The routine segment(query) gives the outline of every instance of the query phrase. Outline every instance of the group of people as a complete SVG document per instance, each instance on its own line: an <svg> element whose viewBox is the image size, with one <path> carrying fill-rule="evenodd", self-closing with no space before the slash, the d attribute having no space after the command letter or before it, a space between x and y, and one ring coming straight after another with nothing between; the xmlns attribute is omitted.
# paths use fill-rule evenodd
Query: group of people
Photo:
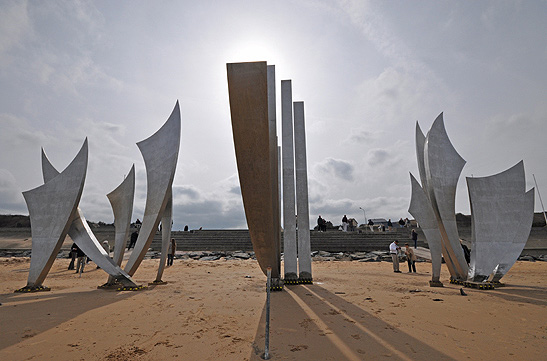
<svg viewBox="0 0 547 361"><path fill-rule="evenodd" d="M71 262L69 263L68 270L73 270L76 262L76 269L75 273L83 273L85 265L91 260L80 248L76 243L72 244L70 254L71 258ZM107 254L110 255L110 246L108 241L104 239L102 245ZM97 268L101 268L98 266L97 264Z"/></svg>
<svg viewBox="0 0 547 361"><path fill-rule="evenodd" d="M399 253L401 252L401 248L398 244L398 240L394 240L389 246L389 249L393 264L393 269L395 273L401 273L399 266ZM417 258L413 250L408 243L405 243L405 248L404 253L406 256L407 261L409 270L409 273L416 273L416 268L415 263Z"/></svg>
<svg viewBox="0 0 547 361"><path fill-rule="evenodd" d="M73 243L70 250L71 262L69 263L68 270L76 270L75 274L76 273L83 273L86 264L91 260L77 244ZM140 226L142 225L141 221L138 218L135 224L136 230L132 233L130 237L130 241L127 249L135 248L136 243L139 235ZM167 258L167 266L172 266L177 247L176 242L174 238L172 238L170 243ZM105 239L101 245L109 256L111 251L109 242ZM189 226L185 226L185 230L187 230ZM97 268L101 268L98 265Z"/></svg>

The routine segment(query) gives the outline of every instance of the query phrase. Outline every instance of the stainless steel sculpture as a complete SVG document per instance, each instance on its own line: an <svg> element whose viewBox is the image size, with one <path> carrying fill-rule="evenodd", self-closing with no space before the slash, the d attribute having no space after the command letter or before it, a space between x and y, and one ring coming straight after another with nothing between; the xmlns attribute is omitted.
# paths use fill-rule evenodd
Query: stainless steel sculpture
<svg viewBox="0 0 547 361"><path fill-rule="evenodd" d="M294 102L294 126L295 148L296 189L298 222L299 222L298 231L298 253L299 275L299 283L312 283L311 254L309 217L308 187L307 178L306 143L305 130L304 102Z"/></svg>
<svg viewBox="0 0 547 361"><path fill-rule="evenodd" d="M467 178L472 218L472 247L470 265L467 266L460 243L455 217L455 193L458 179L465 162L453 147L446 133L441 112L425 138L418 124L416 124L416 147L418 166L423 188L411 174L412 196L409 211L416 218L423 230L430 247L433 266L433 276L432 283L439 282L441 251L451 274L451 281L474 287L485 289L493 288L492 284L484 285L485 281L498 282L518 258L528 238L533 218L534 198L534 188L525 193L525 181L524 166L522 161L506 171L489 177Z"/></svg>
<svg viewBox="0 0 547 361"><path fill-rule="evenodd" d="M138 238L134 249L124 269L129 275L133 275L142 261L153 239L170 198L172 185L175 173L180 144L180 133L181 125L179 103L177 101L172 113L162 127L153 135L137 144L144 159L147 176L147 197L144 215Z"/></svg>
<svg viewBox="0 0 547 361"><path fill-rule="evenodd" d="M434 122L425 140L424 153L424 162L429 198L437 220L442 239L443 252L444 258L451 273L452 278L463 281L467 276L468 267L460 244L455 215L455 194L459 177L466 162L456 151L449 139L444 126L442 112Z"/></svg>
<svg viewBox="0 0 547 361"><path fill-rule="evenodd" d="M442 252L442 240L437 221L429 199L426 193L412 174L410 174L412 191L411 196L411 200L408 212L412 214L420 226L428 243L431 255L432 265L432 279L429 284L434 287L442 286L440 279Z"/></svg>
<svg viewBox="0 0 547 361"><path fill-rule="evenodd" d="M532 224L534 211L534 188L525 193L525 177L523 161L505 171L488 177L472 178L466 177L467 181L472 217L472 237L471 258L468 279L474 282L483 282L489 280L496 282L512 267L526 244Z"/></svg>
<svg viewBox="0 0 547 361"><path fill-rule="evenodd" d="M72 223L69 229L68 233L70 237L86 255L92 259L94 263L107 273L118 283L126 287L133 288L138 287L127 273L122 270L104 249L91 230L82 212L78 207L73 217ZM42 148L42 169L44 182L48 183L57 177L59 173L51 163Z"/></svg>
<svg viewBox="0 0 547 361"><path fill-rule="evenodd" d="M244 209L251 239L258 263L265 275L269 266L274 285L280 285L280 230L278 196L277 146L274 129L271 124L273 110L269 106L273 101L269 98L268 71L266 62L252 62L248 63L227 63L227 74L230 106L234 143Z"/></svg>
<svg viewBox="0 0 547 361"><path fill-rule="evenodd" d="M298 283L296 229L295 196L294 154L293 151L294 138L293 133L293 108L291 80L281 80L282 119L282 135L283 187L283 218L284 266L284 282L288 284L294 284Z"/></svg>
<svg viewBox="0 0 547 361"><path fill-rule="evenodd" d="M162 281L163 270L164 272L167 256L169 250L171 234L172 216L172 191L170 188L168 197L168 201L162 216L161 221L162 243L161 253L160 257L160 261L156 278L152 284L165 284L168 282Z"/></svg>
<svg viewBox="0 0 547 361"><path fill-rule="evenodd" d="M36 188L23 193L29 212L32 228L32 254L27 285L15 292L50 290L42 285L62 245L77 211L77 207L81 197L86 175L88 155L88 144L86 139L78 154L65 170L60 174L44 184Z"/></svg>
<svg viewBox="0 0 547 361"><path fill-rule="evenodd" d="M107 195L113 211L114 216L115 234L115 243L113 260L120 268L122 262L130 231L130 226L132 215L135 187L135 167L133 165L129 173L122 183L115 189ZM107 284L115 284L115 278L111 275L108 280Z"/></svg>

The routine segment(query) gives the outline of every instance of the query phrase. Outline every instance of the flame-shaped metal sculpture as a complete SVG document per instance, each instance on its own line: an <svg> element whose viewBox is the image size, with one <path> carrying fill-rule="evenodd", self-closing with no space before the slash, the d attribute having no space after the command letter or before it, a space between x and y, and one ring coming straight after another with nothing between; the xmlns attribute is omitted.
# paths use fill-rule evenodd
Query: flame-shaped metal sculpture
<svg viewBox="0 0 547 361"><path fill-rule="evenodd" d="M428 195L437 220L442 240L444 258L454 279L464 281L467 276L467 265L459 239L455 215L455 197L458 180L466 162L456 151L449 139L444 124L442 112L436 119L426 137L424 149L424 163Z"/></svg>
<svg viewBox="0 0 547 361"><path fill-rule="evenodd" d="M181 124L179 104L177 101L172 113L162 127L153 135L137 144L144 159L147 176L147 197L144 215L138 238L134 249L125 267L125 271L130 275L134 274L139 266L152 242L171 196L172 185L175 173L180 145L180 136ZM172 222L168 222L169 229Z"/></svg>
<svg viewBox="0 0 547 361"><path fill-rule="evenodd" d="M431 255L432 265L432 279L429 284L432 286L443 286L440 280L440 276L442 253L442 240L437 221L429 199L426 193L411 173L410 173L412 190L411 200L408 212L412 214L420 226L428 243Z"/></svg>
<svg viewBox="0 0 547 361"><path fill-rule="evenodd" d="M106 252L90 228L79 206L76 211L68 233L71 238L85 254L89 257L103 270L107 273L117 282L121 284L125 287L138 287L127 273L122 270ZM44 182L47 183L56 178L59 173L51 163L47 157L44 150L42 148L42 169Z"/></svg>
<svg viewBox="0 0 547 361"><path fill-rule="evenodd" d="M127 241L129 237L134 198L135 186L135 168L133 164L129 173L122 183L115 189L107 195L113 211L114 216L115 234L115 243L113 260L120 268L122 262ZM116 281L113 276L110 276L107 284L112 284Z"/></svg>
<svg viewBox="0 0 547 361"><path fill-rule="evenodd" d="M486 177L472 178L466 177L471 207L472 223L472 239L471 258L468 279L474 282L482 282L489 280L496 282L511 268L524 248L528 238L533 220L534 198L534 188L525 193L525 175L522 161L507 170L498 174Z"/></svg>
<svg viewBox="0 0 547 361"><path fill-rule="evenodd" d="M277 143L275 135L275 127L271 127L272 113L276 109L270 109L268 78L268 70L266 62L253 62L249 63L227 63L227 72L230 106L235 150L243 202L249 231L258 263L265 275L270 266L272 279L276 282L280 282L280 235L277 156Z"/></svg>
<svg viewBox="0 0 547 361"><path fill-rule="evenodd" d="M79 152L74 159L64 171L41 186L23 193L29 212L31 222L32 242L32 254L27 285L15 292L41 291L50 289L42 285L59 251L75 217L85 181L88 156L88 144L86 138Z"/></svg>

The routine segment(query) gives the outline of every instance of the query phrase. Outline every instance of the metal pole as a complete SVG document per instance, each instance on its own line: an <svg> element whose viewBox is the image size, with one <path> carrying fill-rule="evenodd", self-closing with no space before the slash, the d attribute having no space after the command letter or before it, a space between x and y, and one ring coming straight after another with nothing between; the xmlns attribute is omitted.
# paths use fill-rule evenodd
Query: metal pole
<svg viewBox="0 0 547 361"><path fill-rule="evenodd" d="M537 183L535 176L535 174L533 174L534 182L535 182L535 186L537 190L540 201L542 208L543 213L547 226L547 215L544 208L542 200Z"/></svg>
<svg viewBox="0 0 547 361"><path fill-rule="evenodd" d="M270 300L271 278L271 269L269 266L267 269L267 289L266 310L266 318L265 339L265 350L264 357L265 361L270 359L269 352L269 334L270 312Z"/></svg>
<svg viewBox="0 0 547 361"><path fill-rule="evenodd" d="M359 207L359 209L361 209L363 211L365 220L365 225L367 225L367 219L365 211L362 207Z"/></svg>

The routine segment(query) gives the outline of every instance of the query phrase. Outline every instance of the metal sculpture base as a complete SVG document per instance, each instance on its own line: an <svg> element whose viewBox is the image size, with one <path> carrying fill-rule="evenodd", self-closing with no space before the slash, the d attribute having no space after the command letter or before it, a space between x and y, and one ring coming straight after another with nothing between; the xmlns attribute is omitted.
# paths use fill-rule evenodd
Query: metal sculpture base
<svg viewBox="0 0 547 361"><path fill-rule="evenodd" d="M431 280L429 282L429 286L432 287L444 287L443 283L441 281L437 281Z"/></svg>
<svg viewBox="0 0 547 361"><path fill-rule="evenodd" d="M493 283L488 282L486 283L482 282L478 282L466 281L465 283L464 281L464 286L470 288L474 288L484 290L491 290L495 288Z"/></svg>
<svg viewBox="0 0 547 361"><path fill-rule="evenodd" d="M301 272L299 276L298 283L301 284L313 284L313 279L311 274L307 272Z"/></svg>
<svg viewBox="0 0 547 361"><path fill-rule="evenodd" d="M451 278L449 282L450 284L463 285L461 286L465 285L465 283L466 281Z"/></svg>
<svg viewBox="0 0 547 361"><path fill-rule="evenodd" d="M44 292L49 291L52 289L50 288L42 285L40 286L26 286L22 288L18 289L13 292L17 293L23 293L40 292Z"/></svg>
<svg viewBox="0 0 547 361"><path fill-rule="evenodd" d="M164 285L169 283L166 281L158 280L160 281L156 280L152 282L149 282L148 284L149 286L156 285Z"/></svg>
<svg viewBox="0 0 547 361"><path fill-rule="evenodd" d="M284 282L282 279L278 278L272 278L271 281L270 291L281 291L283 290Z"/></svg>
<svg viewBox="0 0 547 361"><path fill-rule="evenodd" d="M105 283L105 284L97 286L97 289L112 290L116 290L121 287L123 287L124 286L120 283L115 282L113 283L107 283L109 282Z"/></svg>
<svg viewBox="0 0 547 361"><path fill-rule="evenodd" d="M285 285L286 284L293 285L298 284L298 277L296 273L294 273L290 272L292 273L285 273L285 277L283 281Z"/></svg>
<svg viewBox="0 0 547 361"><path fill-rule="evenodd" d="M140 285L136 287L129 287L125 286L117 288L116 290L119 291L140 291L148 289L148 287L146 286Z"/></svg>

